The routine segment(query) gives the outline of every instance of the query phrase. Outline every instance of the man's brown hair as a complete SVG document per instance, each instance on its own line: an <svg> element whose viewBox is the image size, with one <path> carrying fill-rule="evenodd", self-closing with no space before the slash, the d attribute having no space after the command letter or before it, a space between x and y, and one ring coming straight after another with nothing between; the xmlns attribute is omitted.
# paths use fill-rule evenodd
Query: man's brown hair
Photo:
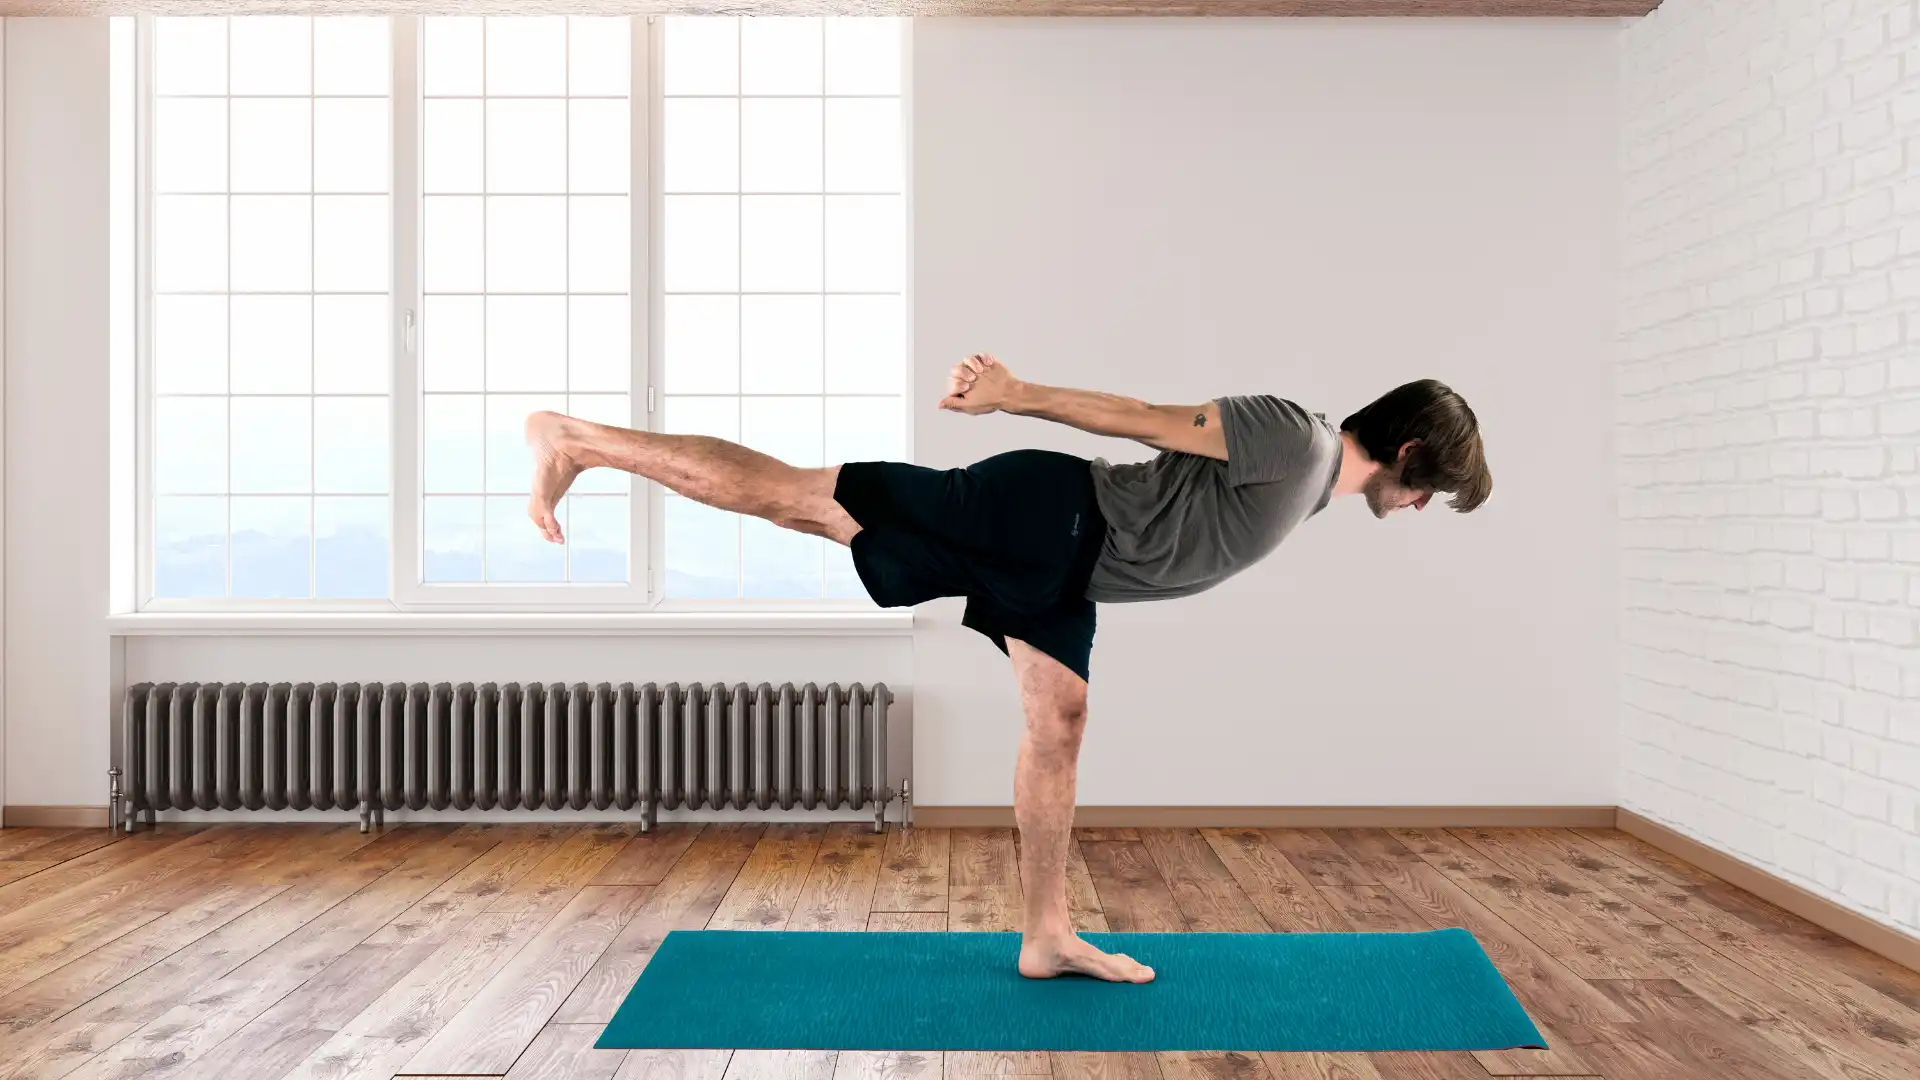
<svg viewBox="0 0 1920 1080"><path fill-rule="evenodd" d="M1402 444L1415 442L1400 470L1400 483L1412 489L1451 493L1450 507L1458 512L1470 512L1484 503L1491 492L1491 479L1475 415L1459 394L1434 379L1406 382L1344 419L1340 430L1352 433L1371 459L1393 468Z"/></svg>

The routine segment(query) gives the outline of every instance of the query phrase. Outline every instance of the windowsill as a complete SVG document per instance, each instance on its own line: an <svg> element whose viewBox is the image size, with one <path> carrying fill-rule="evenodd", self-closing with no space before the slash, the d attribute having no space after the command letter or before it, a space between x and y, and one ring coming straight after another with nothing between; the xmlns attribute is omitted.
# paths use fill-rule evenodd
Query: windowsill
<svg viewBox="0 0 1920 1080"><path fill-rule="evenodd" d="M540 613L342 612L279 613L259 612L149 612L108 616L107 629L117 636L515 636L538 635L597 636L901 636L913 633L912 611L735 612L687 611Z"/></svg>

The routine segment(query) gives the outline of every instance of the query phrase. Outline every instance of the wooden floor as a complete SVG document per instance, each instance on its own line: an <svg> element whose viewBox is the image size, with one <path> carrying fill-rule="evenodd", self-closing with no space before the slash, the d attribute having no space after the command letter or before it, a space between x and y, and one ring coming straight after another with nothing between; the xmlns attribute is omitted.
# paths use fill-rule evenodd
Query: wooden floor
<svg viewBox="0 0 1920 1080"><path fill-rule="evenodd" d="M352 825L165 826L124 837L101 830L0 830L0 1078L215 1077L251 1080L477 1076L651 1080L938 1080L988 1074L1090 1080L1458 1080L1495 1075L1685 1078L1908 1080L1920 1076L1920 978L1614 830L1078 830L1070 868L1074 918L1081 929L1124 931L1399 931L1463 925L1477 935L1554 1048L1546 1052L1331 1054L1066 1054L596 1051L590 1046L665 933L676 928L993 931L1014 929L1019 905L1016 839L1009 829L914 830L877 836L858 825L666 825L643 837L630 824L411 825L364 836Z"/></svg>

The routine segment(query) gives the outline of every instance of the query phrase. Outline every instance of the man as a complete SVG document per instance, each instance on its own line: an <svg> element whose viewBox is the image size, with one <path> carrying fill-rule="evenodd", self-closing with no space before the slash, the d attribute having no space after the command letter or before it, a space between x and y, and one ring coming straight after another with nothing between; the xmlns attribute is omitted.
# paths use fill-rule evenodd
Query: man
<svg viewBox="0 0 1920 1080"><path fill-rule="evenodd" d="M964 624L987 636L1012 659L1027 719L1014 782L1025 903L1018 971L1036 979L1072 972L1114 981L1149 982L1154 972L1124 955L1103 953L1074 934L1064 884L1097 603L1172 598L1204 591L1258 561L1335 496L1361 494L1376 517L1426 505L1435 492L1452 493L1451 508L1466 513L1486 501L1491 483L1474 414L1454 391L1431 379L1401 385L1333 427L1321 415L1274 396L1225 397L1196 406L1161 406L1114 395L1026 383L990 356L974 356L954 368L939 408L974 416L998 411L1041 417L1094 433L1134 439L1162 452L1149 462L1118 465L1045 451L1012 451L949 471L882 461L803 470L721 438L630 431L543 412L528 418L527 432L537 463L529 514L550 542L564 542L553 508L582 469L608 466L644 476L698 501L848 545L861 582L878 605L899 608L946 596L966 596Z"/></svg>

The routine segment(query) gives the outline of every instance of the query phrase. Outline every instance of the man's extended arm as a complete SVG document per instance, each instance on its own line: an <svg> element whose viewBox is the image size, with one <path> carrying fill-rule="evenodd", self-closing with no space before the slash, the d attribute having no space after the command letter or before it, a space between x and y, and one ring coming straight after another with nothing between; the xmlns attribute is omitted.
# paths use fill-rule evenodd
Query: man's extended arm
<svg viewBox="0 0 1920 1080"><path fill-rule="evenodd" d="M954 367L941 408L974 415L997 411L1044 418L1096 434L1137 440L1151 447L1226 460L1229 455L1216 401L1192 406L1157 405L1119 395L1028 383L1016 378L1005 366L989 356L975 356Z"/></svg>

